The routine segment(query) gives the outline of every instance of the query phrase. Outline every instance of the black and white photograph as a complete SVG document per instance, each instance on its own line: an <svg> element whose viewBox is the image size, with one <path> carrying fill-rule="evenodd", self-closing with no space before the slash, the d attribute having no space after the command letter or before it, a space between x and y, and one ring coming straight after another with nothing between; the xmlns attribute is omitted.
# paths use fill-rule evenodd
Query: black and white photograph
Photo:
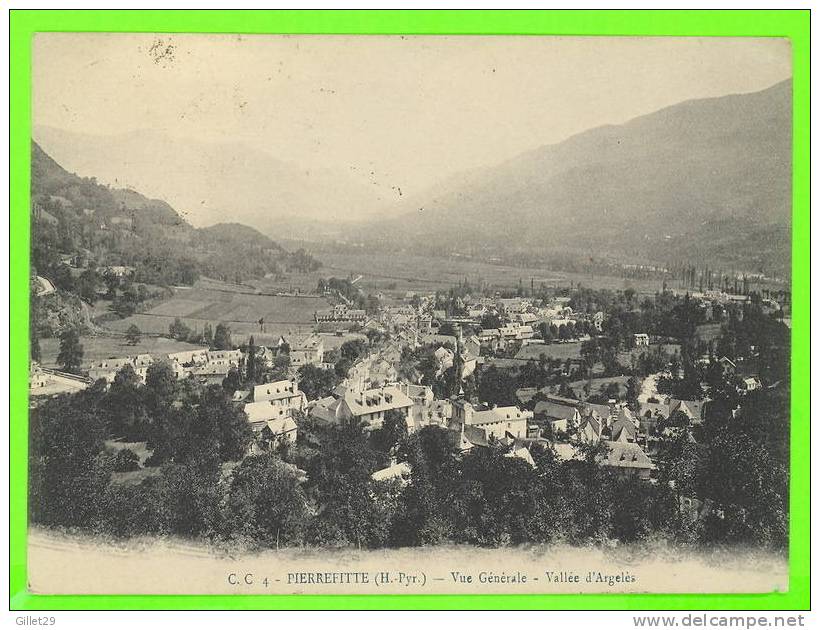
<svg viewBox="0 0 820 630"><path fill-rule="evenodd" d="M791 353L792 53L788 38L197 34L40 32L32 40L32 74L28 577L30 592L46 594L759 593L788 590Z"/></svg>

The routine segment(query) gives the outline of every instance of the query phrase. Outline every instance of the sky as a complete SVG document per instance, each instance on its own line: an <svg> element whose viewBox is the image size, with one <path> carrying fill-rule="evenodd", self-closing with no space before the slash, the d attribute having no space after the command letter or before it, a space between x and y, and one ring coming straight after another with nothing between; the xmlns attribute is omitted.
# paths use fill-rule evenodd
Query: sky
<svg viewBox="0 0 820 630"><path fill-rule="evenodd" d="M147 129L161 131L181 140L244 144L307 168L331 168L386 176L406 190L418 192L459 171L499 163L518 154L603 124L616 124L685 100L761 90L791 76L791 53L788 40L725 38L575 38L484 36L461 37L90 34L42 33L35 35L33 71L33 123L86 134L113 135Z"/></svg>

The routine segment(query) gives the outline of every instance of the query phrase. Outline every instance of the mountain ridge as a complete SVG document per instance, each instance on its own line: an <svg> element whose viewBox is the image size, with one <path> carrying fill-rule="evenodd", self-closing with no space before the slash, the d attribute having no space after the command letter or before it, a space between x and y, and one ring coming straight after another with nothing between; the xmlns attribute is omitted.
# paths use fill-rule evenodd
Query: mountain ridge
<svg viewBox="0 0 820 630"><path fill-rule="evenodd" d="M620 125L607 125L577 133L563 141L533 149L496 165L462 177L467 184L443 185L435 198L419 201L415 211L370 225L373 233L384 239L397 232L412 240L421 239L434 249L455 244L473 255L484 249L515 251L548 248L588 250L592 256L661 262L705 258L712 263L787 274L791 203L791 80L787 80L758 92L687 101L635 118ZM727 220L736 222L732 234L710 234L710 229L725 229ZM741 251L731 251L720 243L730 242Z"/></svg>

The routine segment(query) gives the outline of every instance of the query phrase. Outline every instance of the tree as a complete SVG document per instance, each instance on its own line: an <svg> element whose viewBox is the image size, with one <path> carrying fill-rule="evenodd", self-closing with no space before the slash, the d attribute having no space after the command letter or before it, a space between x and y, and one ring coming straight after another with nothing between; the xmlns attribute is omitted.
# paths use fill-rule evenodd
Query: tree
<svg viewBox="0 0 820 630"><path fill-rule="evenodd" d="M248 457L234 470L227 499L227 532L233 536L246 536L269 547L301 544L309 517L306 497L300 486L295 468L284 463L273 455L262 454Z"/></svg>
<svg viewBox="0 0 820 630"><path fill-rule="evenodd" d="M60 336L60 348L57 360L58 364L62 366L63 370L70 373L79 374L82 363L84 352L77 329L72 328L66 328Z"/></svg>
<svg viewBox="0 0 820 630"><path fill-rule="evenodd" d="M216 384L207 388L201 397L198 412L199 425L202 429L203 433L214 432L219 451L219 457L221 461L237 461L246 455L253 440L253 432L244 411L233 405L223 389Z"/></svg>
<svg viewBox="0 0 820 630"><path fill-rule="evenodd" d="M231 367L222 382L222 387L227 393L231 395L242 387L242 379L240 371L237 367Z"/></svg>
<svg viewBox="0 0 820 630"><path fill-rule="evenodd" d="M176 463L163 466L160 484L157 490L164 500L165 505L170 506L165 517L168 529L174 533L185 536L198 536L215 534L221 530L221 506L225 490L218 461L211 461L181 464Z"/></svg>
<svg viewBox="0 0 820 630"><path fill-rule="evenodd" d="M100 276L95 269L89 268L82 272L77 280L75 289L79 296L88 303L93 305L97 298L97 288L101 280Z"/></svg>
<svg viewBox="0 0 820 630"><path fill-rule="evenodd" d="M66 291L73 291L75 286L75 282L69 266L65 264L61 264L54 270L53 275L54 284L55 284L57 288Z"/></svg>
<svg viewBox="0 0 820 630"><path fill-rule="evenodd" d="M628 379L626 386L626 400L630 408L634 410L638 410L638 399L641 389L640 381L633 376Z"/></svg>
<svg viewBox="0 0 820 630"><path fill-rule="evenodd" d="M169 335L173 338L179 341L187 341L187 340L191 334L191 329L177 316L169 326Z"/></svg>
<svg viewBox="0 0 820 630"><path fill-rule="evenodd" d="M123 437L130 441L139 441L146 438L149 425L149 419L144 388L132 365L126 364L115 376L105 396L105 408L107 412L107 428L110 434L117 437Z"/></svg>
<svg viewBox="0 0 820 630"><path fill-rule="evenodd" d="M353 339L344 342L341 346L340 350L342 358L347 359L354 362L364 354L366 347L364 340L360 339Z"/></svg>
<svg viewBox="0 0 820 630"><path fill-rule="evenodd" d="M131 324L126 332L126 339L129 345L135 345L139 344L141 336L141 332L139 328L135 324Z"/></svg>
<svg viewBox="0 0 820 630"><path fill-rule="evenodd" d="M408 429L406 415L395 409L391 409L385 412L382 427L374 432L375 443L378 449L384 453L391 453L408 435Z"/></svg>
<svg viewBox="0 0 820 630"><path fill-rule="evenodd" d="M37 332L36 327L32 326L30 328L30 360L36 362L40 362L41 358L41 350L39 340L39 336Z"/></svg>
<svg viewBox="0 0 820 630"><path fill-rule="evenodd" d="M128 286L120 295L115 296L112 303L112 308L119 317L124 318L131 316L135 313L140 303L139 295L136 289L132 286Z"/></svg>
<svg viewBox="0 0 820 630"><path fill-rule="evenodd" d="M330 395L338 382L337 375L333 369L329 369L321 368L312 364L307 364L300 367L298 373L299 387L305 394L308 400L316 400Z"/></svg>
<svg viewBox="0 0 820 630"><path fill-rule="evenodd" d="M550 326L546 322L542 322L538 324L538 329L541 339L543 339L546 344L551 344L553 340L553 335Z"/></svg>
<svg viewBox="0 0 820 630"><path fill-rule="evenodd" d="M507 370L500 369L495 366L492 366L482 371L479 381L479 394L481 401L490 404L495 404L501 406L516 404L516 391L518 387L517 379Z"/></svg>
<svg viewBox="0 0 820 630"><path fill-rule="evenodd" d="M707 520L707 539L736 543L754 543L759 545L785 547L788 537L788 468L773 458L765 445L757 442L736 427L716 437L710 444L708 466L702 490L704 496L711 499L722 512L722 519L714 514Z"/></svg>
<svg viewBox="0 0 820 630"><path fill-rule="evenodd" d="M251 383L256 382L256 363L257 359L256 354L256 348L253 335L251 335L248 344L246 356L246 380Z"/></svg>
<svg viewBox="0 0 820 630"><path fill-rule="evenodd" d="M225 323L220 323L215 327L213 342L213 349L218 350L230 350L234 348L231 340L231 332L229 327Z"/></svg>
<svg viewBox="0 0 820 630"><path fill-rule="evenodd" d="M33 521L49 525L89 527L99 515L99 498L108 482L110 474L110 459L102 454L104 431L101 417L84 409L81 398L59 397L33 408L31 412L30 447L29 504Z"/></svg>
<svg viewBox="0 0 820 630"><path fill-rule="evenodd" d="M502 323L500 317L495 313L485 313L482 317L480 321L480 325L482 329L486 330L491 329L497 329L501 327Z"/></svg>
<svg viewBox="0 0 820 630"><path fill-rule="evenodd" d="M166 361L156 361L149 366L146 373L145 385L155 408L170 405L176 392L177 382L176 375L170 364Z"/></svg>

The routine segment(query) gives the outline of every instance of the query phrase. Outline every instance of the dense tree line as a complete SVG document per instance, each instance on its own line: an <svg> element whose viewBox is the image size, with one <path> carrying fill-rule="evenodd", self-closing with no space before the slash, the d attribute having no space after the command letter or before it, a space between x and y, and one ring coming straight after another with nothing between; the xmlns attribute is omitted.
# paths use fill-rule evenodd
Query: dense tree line
<svg viewBox="0 0 820 630"><path fill-rule="evenodd" d="M597 462L602 447L578 447L579 459L561 462L548 445L532 446L535 468L496 446L459 455L448 432L432 425L408 436L401 421L370 433L359 427L326 426L299 417L299 439L292 447L243 455L252 437L240 427L248 424L216 388L172 394L181 404L168 406L169 384L160 373L144 386L134 385L126 374L108 394L100 387L50 401L32 412L30 497L33 521L47 525L80 528L115 536L173 534L270 548L307 545L371 548L456 543L490 546L563 542L580 545L616 540L631 542L659 536L682 543L740 542L782 548L787 539L786 473L750 430L739 426L719 431L703 445L681 438L667 441L664 472L656 485L622 478ZM155 473L132 485L118 479L119 456L107 454L104 440L112 434L111 413L121 413L128 398L128 416L114 421L158 426L153 439ZM372 481L371 473L389 464L391 456L410 465L409 483ZM709 498L714 508L705 518L690 522L678 508L681 495Z"/></svg>

